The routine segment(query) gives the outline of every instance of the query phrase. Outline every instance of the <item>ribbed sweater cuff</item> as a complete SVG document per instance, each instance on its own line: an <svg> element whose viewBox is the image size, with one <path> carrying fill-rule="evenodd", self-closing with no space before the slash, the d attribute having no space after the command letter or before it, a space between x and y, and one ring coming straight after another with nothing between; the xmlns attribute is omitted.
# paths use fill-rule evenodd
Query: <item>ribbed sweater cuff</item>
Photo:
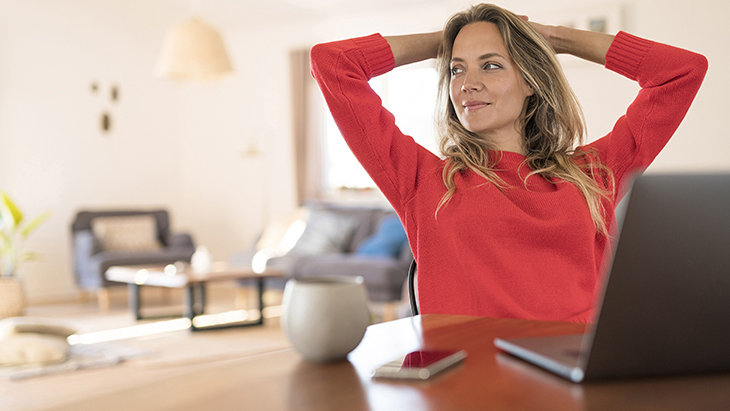
<svg viewBox="0 0 730 411"><path fill-rule="evenodd" d="M353 39L366 57L370 72L368 73L370 78L389 72L394 68L394 57L387 41L379 34L374 34L369 36Z"/></svg>
<svg viewBox="0 0 730 411"><path fill-rule="evenodd" d="M635 81L638 69L644 57L653 44L653 42L621 31L615 37L606 55L606 62L605 67L629 78Z"/></svg>

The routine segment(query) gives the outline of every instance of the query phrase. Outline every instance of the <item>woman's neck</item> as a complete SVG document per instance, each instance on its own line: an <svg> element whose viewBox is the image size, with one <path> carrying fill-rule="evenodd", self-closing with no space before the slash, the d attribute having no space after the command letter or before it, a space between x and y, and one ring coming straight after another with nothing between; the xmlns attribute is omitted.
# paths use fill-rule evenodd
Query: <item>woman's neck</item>
<svg viewBox="0 0 730 411"><path fill-rule="evenodd" d="M512 152L524 155L527 153L524 147L524 138L519 135L509 135L507 136L502 136L501 138L493 136L483 136L492 143L497 151Z"/></svg>

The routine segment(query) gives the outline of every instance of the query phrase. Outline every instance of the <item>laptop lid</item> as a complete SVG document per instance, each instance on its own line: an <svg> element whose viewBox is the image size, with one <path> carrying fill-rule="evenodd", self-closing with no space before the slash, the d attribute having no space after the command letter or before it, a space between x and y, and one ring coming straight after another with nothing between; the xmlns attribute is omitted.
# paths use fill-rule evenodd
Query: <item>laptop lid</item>
<svg viewBox="0 0 730 411"><path fill-rule="evenodd" d="M569 374L544 365L560 360L551 355L550 351L570 352L574 347L556 348L557 341L551 341L549 350L536 346L542 343L510 339L494 341L498 347L577 382L586 379L723 371L730 370L730 328L726 325L730 317L730 174L666 174L662 175L644 175L635 179L623 219L620 235L605 283L603 296L596 323L585 333L579 358L568 365Z"/></svg>
<svg viewBox="0 0 730 411"><path fill-rule="evenodd" d="M635 179L631 192L595 327L587 342L591 346L585 367L585 379L719 371L730 370L730 260L730 174L646 174Z"/></svg>

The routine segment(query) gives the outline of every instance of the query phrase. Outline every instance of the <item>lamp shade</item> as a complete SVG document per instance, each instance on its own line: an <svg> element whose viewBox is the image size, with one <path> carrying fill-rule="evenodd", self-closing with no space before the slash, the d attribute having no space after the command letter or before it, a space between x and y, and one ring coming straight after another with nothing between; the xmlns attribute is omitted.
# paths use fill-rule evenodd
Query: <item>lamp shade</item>
<svg viewBox="0 0 730 411"><path fill-rule="evenodd" d="M233 68L220 33L214 28L208 25L199 18L195 17L190 20L174 27L168 32L163 44L162 52L157 63L156 71L159 77L182 81L204 81L215 80L233 73Z"/></svg>

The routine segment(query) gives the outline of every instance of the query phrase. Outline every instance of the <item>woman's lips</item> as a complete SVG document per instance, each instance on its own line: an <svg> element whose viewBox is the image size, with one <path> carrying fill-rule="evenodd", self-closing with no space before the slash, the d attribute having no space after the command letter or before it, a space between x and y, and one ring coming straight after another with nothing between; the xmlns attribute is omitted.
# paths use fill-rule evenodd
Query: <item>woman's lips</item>
<svg viewBox="0 0 730 411"><path fill-rule="evenodd" d="M465 109L469 111L473 111L478 110L485 107L489 105L489 103L481 101L468 101L463 104L463 105Z"/></svg>

